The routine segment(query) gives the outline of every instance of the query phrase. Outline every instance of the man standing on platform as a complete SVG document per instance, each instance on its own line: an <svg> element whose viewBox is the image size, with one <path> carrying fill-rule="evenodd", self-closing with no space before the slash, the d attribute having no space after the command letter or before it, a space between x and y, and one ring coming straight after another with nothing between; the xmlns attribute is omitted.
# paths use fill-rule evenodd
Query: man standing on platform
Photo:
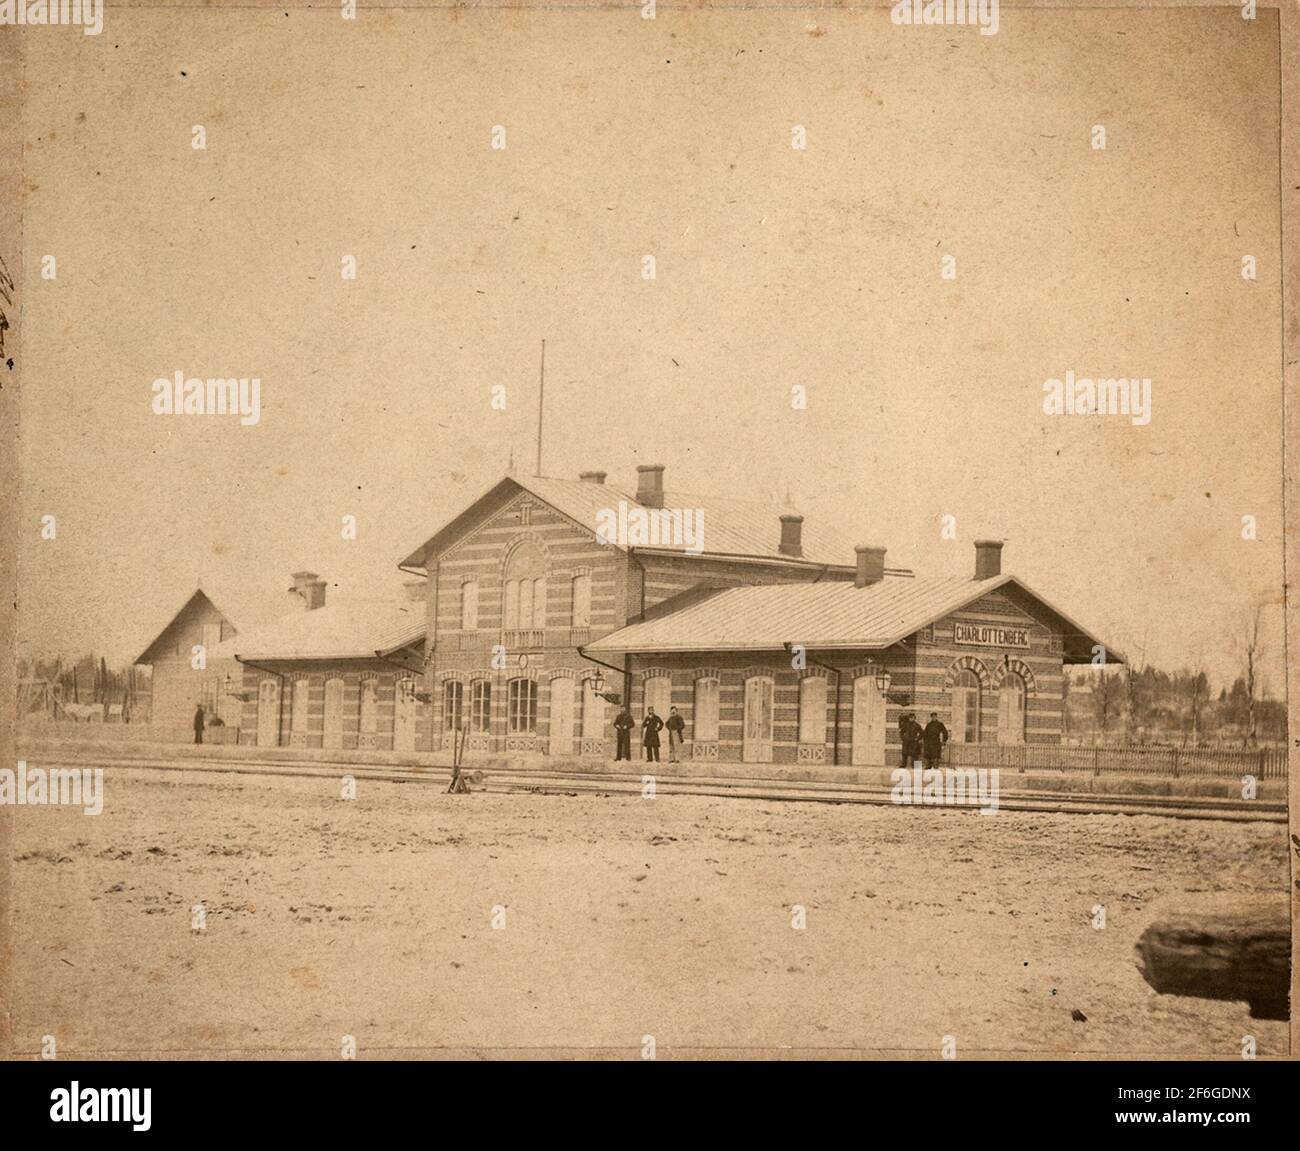
<svg viewBox="0 0 1300 1151"><path fill-rule="evenodd" d="M656 715L653 706L647 708L647 713L642 722L643 744L645 760L659 763L660 738L659 733L664 726L661 718Z"/></svg>
<svg viewBox="0 0 1300 1151"><path fill-rule="evenodd" d="M624 703L614 721L617 737L617 743L616 760L630 760L630 731L634 725L634 718Z"/></svg>

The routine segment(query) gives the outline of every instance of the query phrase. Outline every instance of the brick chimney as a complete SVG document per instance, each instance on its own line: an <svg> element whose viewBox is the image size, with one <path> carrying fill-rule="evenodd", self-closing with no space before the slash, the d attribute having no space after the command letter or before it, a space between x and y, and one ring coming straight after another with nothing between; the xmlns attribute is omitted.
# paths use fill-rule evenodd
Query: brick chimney
<svg viewBox="0 0 1300 1151"><path fill-rule="evenodd" d="M859 588L883 581L886 548L877 546L860 545L855 548L856 556L856 569L855 586Z"/></svg>
<svg viewBox="0 0 1300 1151"><path fill-rule="evenodd" d="M604 471L592 470L580 472L579 478L582 482L586 482L598 484L604 484L606 479L607 473Z"/></svg>
<svg viewBox="0 0 1300 1151"><path fill-rule="evenodd" d="M646 507L659 508L664 506L664 493L663 480L664 466L659 464L652 465L638 465L638 487L636 499L638 504Z"/></svg>
<svg viewBox="0 0 1300 1151"><path fill-rule="evenodd" d="M308 571L300 571L292 574L293 585L289 590L290 594L300 597L304 602L306 611L310 611L325 606L326 582L320 579L316 573Z"/></svg>
<svg viewBox="0 0 1300 1151"><path fill-rule="evenodd" d="M996 577L1001 574L1001 552L1004 542L1000 540L976 540L974 544L975 550L975 580L984 580Z"/></svg>
<svg viewBox="0 0 1300 1151"><path fill-rule="evenodd" d="M792 514L782 514L780 518L781 529L779 550L781 554L793 557L802 557L801 533L803 520L802 515Z"/></svg>

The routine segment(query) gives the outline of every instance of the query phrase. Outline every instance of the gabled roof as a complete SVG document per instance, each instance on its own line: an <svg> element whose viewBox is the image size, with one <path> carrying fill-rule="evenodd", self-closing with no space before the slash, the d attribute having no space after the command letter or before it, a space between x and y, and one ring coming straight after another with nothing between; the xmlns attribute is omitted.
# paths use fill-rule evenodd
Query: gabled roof
<svg viewBox="0 0 1300 1151"><path fill-rule="evenodd" d="M780 516L786 509L764 502L668 490L664 495L665 508L703 510L702 555L759 558L790 564L819 567L829 564L850 569L855 565L854 543L827 525L808 520L802 524L802 557L794 558L779 552ZM635 492L611 483L597 483L548 477L508 477L501 479L402 561L402 567L423 567L427 556L439 554L485 517L504 506L522 491L528 492L594 535L601 511L617 510L621 500L630 508L639 508ZM697 555L681 546L659 545L635 548L640 552L658 552L682 555Z"/></svg>
<svg viewBox="0 0 1300 1151"><path fill-rule="evenodd" d="M724 589L661 617L629 625L583 647L584 652L602 654L780 650L785 643L800 644L811 650L887 648L940 619L971 604L994 591L1009 588L1028 597L1058 620L1065 637L1065 654L1069 663L1090 659L1092 646L1100 642L1012 575L976 580L966 577L888 577L860 589L851 581L754 585ZM1108 661L1125 662L1118 652L1107 648Z"/></svg>
<svg viewBox="0 0 1300 1151"><path fill-rule="evenodd" d="M417 644L425 637L425 610L423 604L408 600L351 600L341 599L314 610L298 610L268 625L242 633L218 646L215 657L257 661L281 661L371 658Z"/></svg>
<svg viewBox="0 0 1300 1151"><path fill-rule="evenodd" d="M149 664L153 662L155 648L184 612L199 600L207 601L231 627L238 631L262 625L294 607L286 597L269 595L260 597L243 588L201 586L186 597L159 628L150 642L133 662L139 664Z"/></svg>

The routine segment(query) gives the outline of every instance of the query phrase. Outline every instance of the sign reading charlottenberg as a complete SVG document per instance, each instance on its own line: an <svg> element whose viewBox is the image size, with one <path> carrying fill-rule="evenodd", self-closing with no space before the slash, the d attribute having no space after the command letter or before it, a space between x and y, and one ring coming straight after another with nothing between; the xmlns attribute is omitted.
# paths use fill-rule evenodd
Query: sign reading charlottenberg
<svg viewBox="0 0 1300 1151"><path fill-rule="evenodd" d="M957 621L954 625L954 642L959 645L987 647L1029 649L1031 646L1028 627L1010 627Z"/></svg>

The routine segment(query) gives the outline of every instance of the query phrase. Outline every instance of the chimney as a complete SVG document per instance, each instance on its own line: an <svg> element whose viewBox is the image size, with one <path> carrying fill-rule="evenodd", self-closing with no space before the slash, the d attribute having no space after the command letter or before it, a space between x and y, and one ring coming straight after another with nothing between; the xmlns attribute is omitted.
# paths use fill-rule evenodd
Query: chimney
<svg viewBox="0 0 1300 1151"><path fill-rule="evenodd" d="M793 557L802 557L801 534L803 516L795 514L782 514L780 518L781 530L779 550L781 554Z"/></svg>
<svg viewBox="0 0 1300 1151"><path fill-rule="evenodd" d="M299 597L304 601L306 610L310 611L324 606L326 589L326 582L320 579L315 572L301 571L292 574L293 586L288 590L291 594Z"/></svg>
<svg viewBox="0 0 1300 1151"><path fill-rule="evenodd" d="M605 484L607 472L603 471L593 470L581 472L579 476L580 481L598 484Z"/></svg>
<svg viewBox="0 0 1300 1151"><path fill-rule="evenodd" d="M884 563L887 548L876 546L860 545L855 548L856 556L856 569L855 586L860 588L883 581L884 575Z"/></svg>
<svg viewBox="0 0 1300 1151"><path fill-rule="evenodd" d="M664 466L659 464L652 465L638 465L638 487L636 499L638 504L646 507L659 508L664 506L664 495L663 480Z"/></svg>
<svg viewBox="0 0 1300 1151"><path fill-rule="evenodd" d="M976 558L974 579L979 580L985 580L999 576L1001 572L1001 552L1004 542L1000 540L976 540L974 544Z"/></svg>

